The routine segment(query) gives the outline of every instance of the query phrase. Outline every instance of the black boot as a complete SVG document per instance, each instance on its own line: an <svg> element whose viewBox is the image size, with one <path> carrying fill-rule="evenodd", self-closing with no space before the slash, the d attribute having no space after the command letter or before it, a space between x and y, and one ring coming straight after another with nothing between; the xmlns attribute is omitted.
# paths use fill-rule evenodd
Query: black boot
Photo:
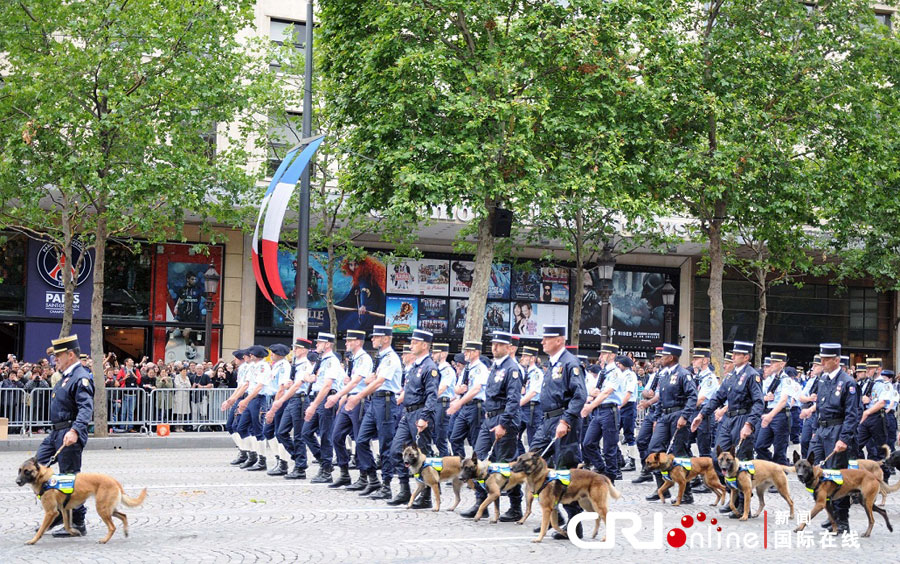
<svg viewBox="0 0 900 564"><path fill-rule="evenodd" d="M566 521L567 523L566 517L558 508L556 509L557 513L558 525L562 528L564 528ZM540 533L541 528L540 524L533 529L533 533Z"/></svg>
<svg viewBox="0 0 900 564"><path fill-rule="evenodd" d="M834 505L835 507L835 518L837 522L837 534L840 535L850 532L849 521L849 499L844 498L836 501Z"/></svg>
<svg viewBox="0 0 900 564"><path fill-rule="evenodd" d="M689 505L694 503L693 493L693 489L691 483L687 483L685 487L685 491L682 497L681 505Z"/></svg>
<svg viewBox="0 0 900 564"><path fill-rule="evenodd" d="M499 520L501 522L516 522L521 519L523 515L521 507L521 503L517 504L514 504L511 502L509 509L504 513L500 515Z"/></svg>
<svg viewBox="0 0 900 564"><path fill-rule="evenodd" d="M636 469L636 464L634 458L629 457L627 461L623 467L621 467L621 471L624 472L635 471Z"/></svg>
<svg viewBox="0 0 900 564"><path fill-rule="evenodd" d="M333 469L330 465L323 463L318 474L310 480L310 483L326 483L330 484L332 481L332 473Z"/></svg>
<svg viewBox="0 0 900 564"><path fill-rule="evenodd" d="M306 474L305 469L301 468L295 463L295 465L291 472L284 476L285 479L295 480L298 479L306 479Z"/></svg>
<svg viewBox="0 0 900 564"><path fill-rule="evenodd" d="M248 456L247 451L240 450L236 458L229 463L232 465L241 465L246 461Z"/></svg>
<svg viewBox="0 0 900 564"><path fill-rule="evenodd" d="M476 514L481 503L486 499L487 495L481 489L476 490L475 503L469 509L465 511L460 513L460 517L468 519L474 518ZM485 517L489 516L489 506L482 516Z"/></svg>
<svg viewBox="0 0 900 564"><path fill-rule="evenodd" d="M252 467L246 469L249 471L263 471L267 470L267 464L265 456L257 456L257 463Z"/></svg>
<svg viewBox="0 0 900 564"><path fill-rule="evenodd" d="M373 470L368 473L366 486L362 489L358 495L362 497L370 496L376 492L381 488L381 484L377 477L377 473ZM390 492L388 495L388 500L390 497Z"/></svg>
<svg viewBox="0 0 900 564"><path fill-rule="evenodd" d="M396 496L388 501L387 504L392 506L396 506L406 504L410 501L411 494L408 482L400 482L400 488Z"/></svg>
<svg viewBox="0 0 900 564"><path fill-rule="evenodd" d="M47 530L50 530L63 524L63 518L61 513L57 513L57 515L54 520L48 528ZM40 529L40 525L34 528L36 533Z"/></svg>
<svg viewBox="0 0 900 564"><path fill-rule="evenodd" d="M267 472L267 475L274 476L283 476L287 474L287 462L277 457L277 465Z"/></svg>
<svg viewBox="0 0 900 564"><path fill-rule="evenodd" d="M247 457L247 459L238 467L245 470L250 468L256 465L258 457L256 452L250 450Z"/></svg>
<svg viewBox="0 0 900 564"><path fill-rule="evenodd" d="M826 516L824 523L822 523L821 528L825 529L830 530L832 526L831 523L831 519L828 515L835 515L835 521L837 521L837 517L835 513L835 509L831 500L828 501L826 501L826 507L827 511L825 512Z"/></svg>
<svg viewBox="0 0 900 564"><path fill-rule="evenodd" d="M371 500L386 500L390 501L392 498L392 492L390 482L389 480L383 483L377 491L368 496Z"/></svg>
<svg viewBox="0 0 900 564"><path fill-rule="evenodd" d="M653 479L651 472L645 468L642 468L640 474L634 479L632 481L633 484L637 484L652 481Z"/></svg>
<svg viewBox="0 0 900 564"><path fill-rule="evenodd" d="M575 503L562 505L566 512L567 517L566 521L568 522L573 517L582 511L580 506L576 501ZM568 535L562 535L554 530L552 536L555 540L565 540L569 538ZM581 522L576 527L575 533L578 538L584 538ZM560 522L560 528L568 532L568 528L563 526Z"/></svg>
<svg viewBox="0 0 900 564"><path fill-rule="evenodd" d="M365 489L368 483L365 472L360 472L358 479L353 484L347 485L345 489L348 491L361 491Z"/></svg>
<svg viewBox="0 0 900 564"><path fill-rule="evenodd" d="M340 474L339 478L327 487L334 489L345 486L351 484L351 478L348 466L342 466L340 469Z"/></svg>
<svg viewBox="0 0 900 564"><path fill-rule="evenodd" d="M51 536L54 538L68 538L72 536L66 531L64 527L60 527L51 532ZM86 527L84 522L80 523L76 523L72 522L71 528L80 533L80 536L86 536Z"/></svg>
<svg viewBox="0 0 900 564"><path fill-rule="evenodd" d="M738 519L742 518L744 510L744 503L749 503L749 500L745 500L743 493L739 493L735 505L737 512L730 512L729 518L734 519ZM748 514L749 517L749 511Z"/></svg>
<svg viewBox="0 0 900 564"><path fill-rule="evenodd" d="M661 475L657 474L653 474L653 478L655 479L656 483L656 490L652 494L645 497L645 500L650 501L656 501L660 500L658 493L659 488L663 486L663 479ZM666 491L664 498L667 499L670 497L670 492Z"/></svg>
<svg viewBox="0 0 900 564"><path fill-rule="evenodd" d="M426 487L423 491L414 502L411 508L414 509L429 509L433 507L432 502L432 491L430 487Z"/></svg>

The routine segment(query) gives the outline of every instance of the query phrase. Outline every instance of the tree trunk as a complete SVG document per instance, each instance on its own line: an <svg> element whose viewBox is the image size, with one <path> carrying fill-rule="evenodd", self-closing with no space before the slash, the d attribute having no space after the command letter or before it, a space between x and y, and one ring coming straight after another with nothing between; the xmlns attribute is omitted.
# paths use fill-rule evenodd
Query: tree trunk
<svg viewBox="0 0 900 564"><path fill-rule="evenodd" d="M767 315L767 293L768 289L767 278L767 271L763 268L758 268L756 273L757 279L757 286L759 302L759 312L757 324L755 343L755 367L762 367L764 335Z"/></svg>
<svg viewBox="0 0 900 564"><path fill-rule="evenodd" d="M72 260L73 252L73 240L70 219L65 209L61 215L61 226L63 234L63 245L62 249L63 257L62 279L64 288L64 305L59 338L70 336L72 327L74 311L74 301L75 281L70 266L74 264ZM66 199L63 203L68 203Z"/></svg>
<svg viewBox="0 0 900 564"><path fill-rule="evenodd" d="M108 437L108 423L107 396L105 387L103 337L103 310L105 255L105 250L107 242L107 225L103 215L103 210L97 210L97 222L95 234L95 258L93 284L93 294L91 304L91 342L90 346L93 368L95 390L94 395L94 436L99 437Z"/></svg>
<svg viewBox="0 0 900 564"><path fill-rule="evenodd" d="M708 229L710 265L710 279L708 293L710 304L710 344L712 360L718 374L722 374L722 368L724 360L723 321L723 306L722 287L724 268L724 261L722 251L722 225L720 220L713 219L709 223ZM723 208L723 214L716 213L716 217L724 217L724 203L716 204L716 209Z"/></svg>
<svg viewBox="0 0 900 564"><path fill-rule="evenodd" d="M482 336L487 296L494 252L494 238L492 234L492 224L497 204L497 200L489 200L485 202L487 213L479 220L475 261L475 269L467 307L464 341L482 341Z"/></svg>
<svg viewBox="0 0 900 564"><path fill-rule="evenodd" d="M338 327L336 310L334 306L334 286L333 281L335 269L335 265L334 246L329 243L327 247L326 281L327 285L326 298L326 303L330 324L329 326L330 332L336 336Z"/></svg>
<svg viewBox="0 0 900 564"><path fill-rule="evenodd" d="M583 248L584 240L583 212L579 208L576 212L576 235L574 243L575 254L575 292L571 299L572 306L570 343L577 347L580 341L580 322L583 308L584 286L584 263Z"/></svg>

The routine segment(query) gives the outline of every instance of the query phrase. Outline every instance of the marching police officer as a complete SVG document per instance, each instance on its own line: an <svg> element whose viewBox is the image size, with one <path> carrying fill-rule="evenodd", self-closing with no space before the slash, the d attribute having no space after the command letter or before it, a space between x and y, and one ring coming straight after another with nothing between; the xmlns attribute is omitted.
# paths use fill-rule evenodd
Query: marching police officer
<svg viewBox="0 0 900 564"><path fill-rule="evenodd" d="M526 433L529 446L533 443L537 430L541 424L543 417L543 413L540 402L540 398L543 382L543 371L537 367L537 360L538 348L524 345L520 362L525 370L525 378L524 393L520 401L522 420L519 434L520 438L517 447L517 456L525 452L521 439L522 434Z"/></svg>
<svg viewBox="0 0 900 564"><path fill-rule="evenodd" d="M543 327L542 346L544 351L549 357L549 367L545 373L541 396L541 405L544 411L542 423L530 448L532 452L544 453L548 460L553 460L556 468L560 469L573 468L580 462L580 428L582 421L580 413L586 400L585 380L578 359L565 349L566 326L546 325ZM580 506L576 503L563 505L569 518L581 512ZM554 531L554 538L565 539L568 535L560 535ZM548 449L552 442L552 448Z"/></svg>
<svg viewBox="0 0 900 564"><path fill-rule="evenodd" d="M697 371L699 384L697 406L698 410L703 408L718 390L720 385L718 377L709 367L711 355L710 348L694 348L692 363ZM707 456L716 458L712 447L714 442L716 425L714 418L704 418L697 430L696 440L700 456Z"/></svg>
<svg viewBox="0 0 900 564"><path fill-rule="evenodd" d="M78 474L81 470L82 452L88 438L88 427L92 422L94 385L91 374L79 362L80 349L77 334L51 341L57 369L63 376L52 389L50 404L50 419L52 423L52 431L44 439L38 448L36 455L37 462L42 465L49 465L56 452L61 474ZM78 531L82 536L86 535L85 517L87 509L82 505L72 509L72 528ZM63 527L52 532L53 537L70 537ZM51 526L62 524L62 516L60 513Z"/></svg>
<svg viewBox="0 0 900 564"><path fill-rule="evenodd" d="M413 360L408 374L403 392L404 400L404 413L392 442L390 454L398 468L398 479L400 483L400 492L387 504L398 505L407 503L410 498L409 473L402 459L402 452L406 445L415 442L421 451L430 457L433 430L437 405L437 392L439 381L439 372L430 355L430 346L433 340L433 333L422 330L414 330L411 338L410 349ZM431 508L431 488L426 488L420 499L412 507L418 509Z"/></svg>
<svg viewBox="0 0 900 564"><path fill-rule="evenodd" d="M326 400L341 391L346 374L340 361L333 352L335 338L334 334L322 332L317 337L316 342L317 352L320 356L318 368L315 374L317 379L312 385L310 403L304 415L303 439L320 462L320 470L317 476L313 477L309 483L331 483L333 467L333 451L332 436L336 407L333 403L329 407ZM320 442L317 442L314 433L318 430Z"/></svg>
<svg viewBox="0 0 900 564"><path fill-rule="evenodd" d="M792 382L783 370L788 356L782 352L773 352L769 354L770 363L766 378L762 381L763 399L766 405L761 422L761 428L758 432L755 447L757 458L783 465L790 465L786 453L790 436L790 425L788 401ZM774 448L774 454L768 450L770 446Z"/></svg>
<svg viewBox="0 0 900 564"><path fill-rule="evenodd" d="M660 412L650 441L649 452L672 452L679 457L690 456L690 432L687 428L696 408L697 390L692 375L677 362L683 351L681 346L665 343L663 347L661 362L662 367L658 375L659 382L658 389ZM683 504L694 503L690 484L688 484L682 500ZM662 486L662 475L655 475L657 486Z"/></svg>
<svg viewBox="0 0 900 564"><path fill-rule="evenodd" d="M521 373L518 365L510 354L512 334L502 331L495 331L492 338L493 362L485 388L485 417L479 430L475 446L475 451L479 459L502 463L514 461L519 424L519 401L521 397ZM522 486L518 485L509 490L510 508L498 518L504 522L518 521L522 516ZM467 511L460 514L465 518L472 518L487 495L483 488L476 488L476 503Z"/></svg>
<svg viewBox="0 0 900 564"><path fill-rule="evenodd" d="M808 378L798 398L801 403L801 408L800 417L803 422L803 426L800 441L802 458L807 458L810 450L810 446L812 438L815 432L817 419L814 406L817 399L818 380L822 372L821 357L817 354L814 358Z"/></svg>
<svg viewBox="0 0 900 564"><path fill-rule="evenodd" d="M350 376L350 381L338 393L327 398L325 406L327 408L338 405L338 411L334 424L332 442L336 457L336 462L340 469L340 476L337 481L327 487L334 488L351 485L351 478L349 472L350 455L346 446L346 439L349 434L354 441L358 438L360 405L357 401L351 406L340 403L343 396L352 397L367 388L364 379L373 373L373 362L371 357L364 351L363 346L366 336L363 330L347 330L345 339L349 361L347 372ZM365 480L361 475L355 489L362 489L365 485Z"/></svg>
<svg viewBox="0 0 900 564"><path fill-rule="evenodd" d="M635 459L637 452L635 437L636 402L638 392L638 379L633 369L634 361L627 356L622 358L620 369L623 379L623 388L625 392L620 409L620 428L623 433L623 449L629 460L619 469L623 472L634 471L636 468Z"/></svg>
<svg viewBox="0 0 900 564"><path fill-rule="evenodd" d="M862 458L864 447L869 460L882 460L884 456L882 445L887 444L888 438L886 419L886 412L890 409L892 400L891 385L884 378L881 373L881 358L869 358L866 363L867 370L870 376L865 388L861 389L862 399L862 408L858 433L858 456Z"/></svg>
<svg viewBox="0 0 900 564"><path fill-rule="evenodd" d="M270 455L275 454L276 465L266 473L275 477L287 474L287 454L283 447L278 441L275 436L277 428L280 423L282 415L281 411L272 409L275 399L285 393L292 383L291 378L291 367L286 357L291 350L284 344L277 343L270 346L273 361L270 381L263 389L264 402L261 406L261 410L265 415L263 430L267 450ZM259 470L265 470L265 463ZM255 466L252 470L256 470Z"/></svg>
<svg viewBox="0 0 900 564"><path fill-rule="evenodd" d="M602 371L596 387L598 391L595 398L585 403L581 411L583 417L593 414L582 442L582 450L585 461L591 464L610 479L613 483L622 477L618 464L619 412L619 408L624 395L624 379L616 363L619 346L609 343L602 343L600 350L600 360ZM603 443L602 458L599 444L602 437ZM627 357L621 357L629 361Z"/></svg>
<svg viewBox="0 0 900 564"><path fill-rule="evenodd" d="M237 404L237 413L241 415L237 425L237 430L249 453L247 460L238 467L242 469L249 470L257 467L262 459L262 465L265 466L265 450L263 440L263 431L260 414L261 414L260 404L262 400L260 393L271 378L271 369L264 359L268 354L268 350L264 347L257 344L246 349L248 358L246 379L248 392ZM233 397L226 401L231 402ZM238 389L236 394L242 390Z"/></svg>
<svg viewBox="0 0 900 564"><path fill-rule="evenodd" d="M294 343L293 350L294 357L291 372L293 383L283 396L277 399L273 405L275 411L282 410L283 414L279 425L276 431L276 436L287 451L294 463L293 469L285 475L285 479L306 479L307 449L302 437L304 421L304 414L308 401L307 389L312 379L313 366L309 353L312 343L306 338L297 338Z"/></svg>
<svg viewBox="0 0 900 564"><path fill-rule="evenodd" d="M448 408L447 413L452 415L458 412L450 437L450 445L454 456L465 457L464 443L467 439L474 449L483 416L482 408L485 397L485 388L488 378L488 369L480 359L481 347L481 341L467 341L464 345L464 354L467 364L460 379L460 383L455 391L460 397L452 401Z"/></svg>
<svg viewBox="0 0 900 564"><path fill-rule="evenodd" d="M639 457L642 463L641 473L631 482L637 484L653 480L651 473L644 465L649 452L648 450L655 423L658 417L659 396L656 392L658 385L659 362L662 357L662 347L657 347L655 352L653 361L648 370L648 378L642 394L642 398L638 404L639 408L646 411L638 433L636 441ZM650 496L649 500L653 501L659 498Z"/></svg>
<svg viewBox="0 0 900 564"><path fill-rule="evenodd" d="M229 403L230 398L225 400L221 407L222 412L227 410L225 430L232 438L239 451L238 456L229 463L232 465L239 465L244 463L247 459L248 451L244 449L241 438L237 431L236 427L238 418L236 412L235 400L242 399L243 394L246 389L246 379L245 381L246 368L244 360L246 355L245 351L238 349L233 352L235 367L237 374L237 388L231 397L235 399Z"/></svg>
<svg viewBox="0 0 900 564"><path fill-rule="evenodd" d="M692 432L696 430L705 418L712 416L713 412L727 402L728 408L719 425L717 436L717 449L727 450L736 445L736 458L740 460L748 460L752 458L756 434L759 428L764 406L761 382L758 372L748 364L753 351L753 343L735 341L732 349L733 371L728 374L717 391L696 416L691 425ZM725 513L731 512L727 504L720 512ZM739 495L738 508L743 502L743 496ZM731 513L732 518L738 518L742 515ZM714 463L719 474L718 464Z"/></svg>
<svg viewBox="0 0 900 564"><path fill-rule="evenodd" d="M447 413L450 403L455 396L454 391L456 383L456 370L446 361L449 351L449 343L434 343L432 349L432 358L438 367L440 378L438 392L439 405L434 435L436 448L440 457L448 456L450 452L448 437L451 429L449 423L450 417Z"/></svg>

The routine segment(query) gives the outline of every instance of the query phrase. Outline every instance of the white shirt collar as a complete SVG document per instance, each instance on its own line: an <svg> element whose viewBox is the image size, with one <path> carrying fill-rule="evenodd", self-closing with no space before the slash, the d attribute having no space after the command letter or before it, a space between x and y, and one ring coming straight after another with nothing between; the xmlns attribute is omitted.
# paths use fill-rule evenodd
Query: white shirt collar
<svg viewBox="0 0 900 564"><path fill-rule="evenodd" d="M549 359L551 363L551 365L556 364L561 356L566 350L563 346L563 348L555 354L550 356Z"/></svg>
<svg viewBox="0 0 900 564"><path fill-rule="evenodd" d="M828 373L828 376L829 380L833 380L838 374L841 370L841 369L840 365L836 370L830 373Z"/></svg>
<svg viewBox="0 0 900 564"><path fill-rule="evenodd" d="M426 352L426 353L422 355L422 356L415 360L414 364L417 366L421 364L426 358L430 357L430 354Z"/></svg>
<svg viewBox="0 0 900 564"><path fill-rule="evenodd" d="M501 358L497 359L495 357L494 361L494 365L496 366L500 366L509 356L510 355L506 355Z"/></svg>
<svg viewBox="0 0 900 564"><path fill-rule="evenodd" d="M63 377L65 377L70 376L76 367L77 364L80 364L80 362L76 362L71 365L62 373Z"/></svg>

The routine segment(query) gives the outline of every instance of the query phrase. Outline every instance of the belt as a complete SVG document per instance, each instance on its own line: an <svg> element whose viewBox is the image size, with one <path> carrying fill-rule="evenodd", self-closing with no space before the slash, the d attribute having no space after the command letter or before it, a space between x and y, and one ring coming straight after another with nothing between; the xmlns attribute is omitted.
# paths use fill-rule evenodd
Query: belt
<svg viewBox="0 0 900 564"><path fill-rule="evenodd" d="M410 413L424 407L425 403L421 402L416 404L410 405L405 407L407 413Z"/></svg>
<svg viewBox="0 0 900 564"><path fill-rule="evenodd" d="M472 403L477 406L479 406L483 404L483 400L479 400L475 399Z"/></svg>
<svg viewBox="0 0 900 564"><path fill-rule="evenodd" d="M539 401L533 401L529 402L529 405L533 406L537 406L541 404L540 403Z"/></svg>
<svg viewBox="0 0 900 564"><path fill-rule="evenodd" d="M837 418L826 420L819 421L818 424L819 427L830 427L836 425L842 424L844 422L844 418L842 416L841 418Z"/></svg>
<svg viewBox="0 0 900 564"><path fill-rule="evenodd" d="M786 413L790 411L790 407L786 407L774 413L776 415L782 412ZM770 408L772 409L767 409L764 413L764 414L768 414L772 412L774 408Z"/></svg>
<svg viewBox="0 0 900 564"><path fill-rule="evenodd" d="M596 409L616 409L620 407L615 404L611 404L607 403L609 404L602 404Z"/></svg>
<svg viewBox="0 0 900 564"><path fill-rule="evenodd" d="M374 395L376 396L374 397L391 397L395 395L395 393L390 391L376 391Z"/></svg>
<svg viewBox="0 0 900 564"><path fill-rule="evenodd" d="M487 411L485 415L488 419L489 418L493 417L502 413L506 410L504 409L497 409L499 410L495 410L488 412Z"/></svg>
<svg viewBox="0 0 900 564"><path fill-rule="evenodd" d="M742 415L745 415L750 413L750 409L739 409L735 410L728 410L726 414L730 417L734 417Z"/></svg>
<svg viewBox="0 0 900 564"><path fill-rule="evenodd" d="M544 420L549 419L558 416L564 413L565 412L565 408L561 408L550 411L545 411L543 415Z"/></svg>
<svg viewBox="0 0 900 564"><path fill-rule="evenodd" d="M443 406L448 406L451 400L450 398L441 398L440 401Z"/></svg>
<svg viewBox="0 0 900 564"><path fill-rule="evenodd" d="M55 423L53 423L53 431L60 430L69 428L73 425L74 421L73 420L69 420L67 421L63 421Z"/></svg>
<svg viewBox="0 0 900 564"><path fill-rule="evenodd" d="M661 409L661 412L665 415L666 415L678 412L683 410L685 408L681 407L669 407L671 408L667 408Z"/></svg>

